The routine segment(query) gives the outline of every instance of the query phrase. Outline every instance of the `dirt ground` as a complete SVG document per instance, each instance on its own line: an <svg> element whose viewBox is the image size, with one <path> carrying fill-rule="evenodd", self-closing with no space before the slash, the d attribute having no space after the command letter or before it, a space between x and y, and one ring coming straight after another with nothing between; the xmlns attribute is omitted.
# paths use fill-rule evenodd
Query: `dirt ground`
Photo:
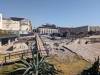
<svg viewBox="0 0 100 75"><path fill-rule="evenodd" d="M79 72L81 72L85 69L86 69L91 66L91 64L82 59L77 56L73 55L75 56L69 56L71 57L65 56L64 58L60 56L54 55L55 56L51 56L47 58L47 62L48 62L55 65L56 69L60 71L62 71L57 74L58 75L76 75L81 73ZM5 75L15 69L22 66L22 64L15 64L11 65L5 66L3 68L3 65L0 69L0 75Z"/></svg>
<svg viewBox="0 0 100 75"><path fill-rule="evenodd" d="M86 69L91 66L91 64L84 60L76 56L74 56L74 57L70 59L70 57L68 60L68 57L66 57L63 59L62 60L60 56L59 58L57 55L53 56L52 56L48 58L48 62L52 64L54 64L57 69L58 70L62 72L57 75L75 75L79 74L85 69Z"/></svg>

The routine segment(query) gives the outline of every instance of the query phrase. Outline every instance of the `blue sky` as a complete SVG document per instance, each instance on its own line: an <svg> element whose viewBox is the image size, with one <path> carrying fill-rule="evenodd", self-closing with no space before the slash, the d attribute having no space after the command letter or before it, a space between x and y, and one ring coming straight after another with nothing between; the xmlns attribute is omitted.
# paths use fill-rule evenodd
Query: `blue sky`
<svg viewBox="0 0 100 75"><path fill-rule="evenodd" d="M55 24L59 26L72 27L87 25L100 25L100 0L0 0L0 12L3 13L4 16L8 16L8 17L12 16L21 17L29 18L32 21L33 27L39 26L39 25L47 23Z"/></svg>

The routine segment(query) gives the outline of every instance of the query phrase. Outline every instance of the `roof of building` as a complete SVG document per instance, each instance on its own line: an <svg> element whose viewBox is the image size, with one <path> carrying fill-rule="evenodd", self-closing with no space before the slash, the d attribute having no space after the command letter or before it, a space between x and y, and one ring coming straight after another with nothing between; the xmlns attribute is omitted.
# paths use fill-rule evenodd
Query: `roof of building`
<svg viewBox="0 0 100 75"><path fill-rule="evenodd" d="M3 20L10 20L17 21L26 20L24 21L29 20L25 18L13 17L3 17Z"/></svg>
<svg viewBox="0 0 100 75"><path fill-rule="evenodd" d="M51 24L44 24L41 26L37 28L48 28L53 29L57 29L59 28L55 26L57 25Z"/></svg>

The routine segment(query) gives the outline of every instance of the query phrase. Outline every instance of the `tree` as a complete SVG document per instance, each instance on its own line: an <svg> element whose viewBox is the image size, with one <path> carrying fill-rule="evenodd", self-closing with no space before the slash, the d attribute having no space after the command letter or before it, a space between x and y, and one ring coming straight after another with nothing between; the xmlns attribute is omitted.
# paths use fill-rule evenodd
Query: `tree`
<svg viewBox="0 0 100 75"><path fill-rule="evenodd" d="M96 33L94 31L90 31L89 30L88 35L92 35Z"/></svg>
<svg viewBox="0 0 100 75"><path fill-rule="evenodd" d="M63 37L66 37L68 33L69 32L64 32L63 35Z"/></svg>

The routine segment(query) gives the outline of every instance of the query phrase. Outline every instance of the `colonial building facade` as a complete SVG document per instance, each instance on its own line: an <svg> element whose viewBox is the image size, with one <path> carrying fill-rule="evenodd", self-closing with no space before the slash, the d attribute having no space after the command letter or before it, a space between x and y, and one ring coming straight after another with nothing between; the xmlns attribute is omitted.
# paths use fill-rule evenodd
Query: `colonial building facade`
<svg viewBox="0 0 100 75"><path fill-rule="evenodd" d="M20 31L21 34L28 33L32 31L32 25L30 20L24 18L12 17L6 18L2 17L2 14L0 14L0 29L2 30L15 31Z"/></svg>
<svg viewBox="0 0 100 75"><path fill-rule="evenodd" d="M58 33L59 31L59 29L54 25L43 25L40 27L38 27L38 32L41 34L47 34Z"/></svg>

